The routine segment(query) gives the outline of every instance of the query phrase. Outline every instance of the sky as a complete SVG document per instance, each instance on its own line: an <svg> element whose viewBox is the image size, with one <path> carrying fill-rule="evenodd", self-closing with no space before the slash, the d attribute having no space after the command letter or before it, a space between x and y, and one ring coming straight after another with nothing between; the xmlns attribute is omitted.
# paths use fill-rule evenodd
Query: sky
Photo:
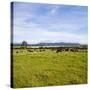
<svg viewBox="0 0 90 90"><path fill-rule="evenodd" d="M88 42L88 13L87 15L88 7L86 6L74 6L70 5L50 4L30 3L20 2L14 2L13 5L13 12L10 13L13 15L13 20L12 18L13 24L13 42L16 43L20 43L24 40L28 42L29 43L33 44L43 42L67 42L76 43L87 44Z"/></svg>

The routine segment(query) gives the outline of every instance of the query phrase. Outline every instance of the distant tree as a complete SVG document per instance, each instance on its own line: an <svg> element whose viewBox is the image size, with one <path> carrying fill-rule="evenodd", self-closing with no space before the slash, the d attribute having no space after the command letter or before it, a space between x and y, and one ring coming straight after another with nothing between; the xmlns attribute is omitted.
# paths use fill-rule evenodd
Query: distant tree
<svg viewBox="0 0 90 90"><path fill-rule="evenodd" d="M25 48L23 49L27 48L27 42L26 41L22 41L21 48Z"/></svg>

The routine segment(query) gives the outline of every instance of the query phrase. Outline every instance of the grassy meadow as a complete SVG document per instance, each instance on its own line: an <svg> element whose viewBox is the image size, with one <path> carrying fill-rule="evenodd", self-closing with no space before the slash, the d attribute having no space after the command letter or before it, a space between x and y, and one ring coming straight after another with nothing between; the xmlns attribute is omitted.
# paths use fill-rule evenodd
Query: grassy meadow
<svg viewBox="0 0 90 90"><path fill-rule="evenodd" d="M16 53L17 50L14 49L13 52L13 86L14 88L29 87L47 86L51 86L64 85L81 84L86 84L87 82L87 52L83 51L85 52L67 52L65 51L57 53L54 51L48 50L40 52L29 52L26 50L20 51L18 48L19 53Z"/></svg>

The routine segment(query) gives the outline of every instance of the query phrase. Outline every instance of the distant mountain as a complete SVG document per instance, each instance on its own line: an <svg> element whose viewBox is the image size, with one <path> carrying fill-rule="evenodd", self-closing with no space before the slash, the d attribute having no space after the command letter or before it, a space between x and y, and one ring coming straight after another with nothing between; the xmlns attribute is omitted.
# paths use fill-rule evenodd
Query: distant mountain
<svg viewBox="0 0 90 90"><path fill-rule="evenodd" d="M41 43L35 44L28 44L28 46L77 46L81 44L78 43L68 43L64 42L54 43L48 43L44 42L46 43L42 42ZM20 46L22 44L20 43L15 43L11 45L15 46Z"/></svg>
<svg viewBox="0 0 90 90"><path fill-rule="evenodd" d="M81 45L78 43L70 43L61 42L57 43L38 43L37 46L58 46L71 45Z"/></svg>

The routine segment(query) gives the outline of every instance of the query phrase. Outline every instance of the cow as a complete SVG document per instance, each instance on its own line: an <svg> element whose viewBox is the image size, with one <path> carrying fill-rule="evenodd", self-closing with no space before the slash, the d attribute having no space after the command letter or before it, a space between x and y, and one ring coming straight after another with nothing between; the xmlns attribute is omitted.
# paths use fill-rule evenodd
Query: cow
<svg viewBox="0 0 90 90"><path fill-rule="evenodd" d="M19 51L16 51L16 53L19 53Z"/></svg>
<svg viewBox="0 0 90 90"><path fill-rule="evenodd" d="M56 50L56 53L62 52L63 50L64 49L60 49Z"/></svg>
<svg viewBox="0 0 90 90"><path fill-rule="evenodd" d="M26 50L29 52L33 52L33 50Z"/></svg>
<svg viewBox="0 0 90 90"><path fill-rule="evenodd" d="M71 48L70 51L74 52L78 52L78 49L76 48Z"/></svg>
<svg viewBox="0 0 90 90"><path fill-rule="evenodd" d="M65 51L69 51L69 48L65 48Z"/></svg>

